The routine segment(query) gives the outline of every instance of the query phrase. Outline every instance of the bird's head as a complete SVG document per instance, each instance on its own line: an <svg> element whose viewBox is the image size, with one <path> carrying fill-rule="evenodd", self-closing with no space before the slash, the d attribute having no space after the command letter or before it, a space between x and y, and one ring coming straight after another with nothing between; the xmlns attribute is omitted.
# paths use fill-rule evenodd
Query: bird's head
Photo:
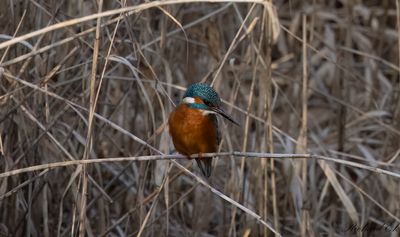
<svg viewBox="0 0 400 237"><path fill-rule="evenodd" d="M189 86L186 91L183 98L183 103L187 104L191 108L202 110L204 115L211 114L219 114L234 124L239 125L233 118L223 111L220 106L221 104L221 100L217 92L211 87L207 84L203 83L196 83Z"/></svg>

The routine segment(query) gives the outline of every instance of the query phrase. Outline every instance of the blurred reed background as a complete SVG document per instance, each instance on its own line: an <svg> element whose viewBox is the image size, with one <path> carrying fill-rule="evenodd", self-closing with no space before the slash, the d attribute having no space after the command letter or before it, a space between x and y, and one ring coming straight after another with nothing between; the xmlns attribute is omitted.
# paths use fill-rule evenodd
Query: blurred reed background
<svg viewBox="0 0 400 237"><path fill-rule="evenodd" d="M206 182L232 199L227 201L197 180L202 176L192 161L179 159L179 163L191 169L198 178L190 176L168 160L102 163L37 170L14 175L3 175L0 179L0 236L274 236L273 230L284 236L391 236L399 236L400 228L393 228L400 223L399 160L400 147L399 10L398 1L329 1L319 0L297 1L201 1L179 0L158 2L73 0L69 1L12 0L1 2L0 13L0 146L1 150L0 173L36 165L77 160L169 154L174 151L166 126L169 113L180 99L189 84L200 81L211 82L224 100L223 108L242 124L241 128L223 122L221 151L240 151L268 153L312 153L332 158L334 162L318 159L271 159L236 157L221 157L215 160L212 177ZM269 228L248 211L239 210L232 200L254 212L269 224ZM354 226L377 228L385 225L391 228L377 231L349 229ZM348 161L358 163L358 167L348 166Z"/></svg>

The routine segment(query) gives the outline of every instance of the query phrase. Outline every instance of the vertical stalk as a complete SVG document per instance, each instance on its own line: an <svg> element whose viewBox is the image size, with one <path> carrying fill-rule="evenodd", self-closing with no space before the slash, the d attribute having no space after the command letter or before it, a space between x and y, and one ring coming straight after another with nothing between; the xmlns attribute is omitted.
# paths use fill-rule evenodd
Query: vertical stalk
<svg viewBox="0 0 400 237"><path fill-rule="evenodd" d="M306 153L307 143L307 126L308 122L307 118L308 110L307 106L308 90L307 51L307 21L305 13L302 17L302 64L303 68L302 83L302 114L301 125L296 152L299 153ZM309 214L307 208L304 207L307 202L307 178L308 174L307 165L307 159L302 160L301 169L302 191L303 201L301 215L301 236L303 237L307 236L308 222L310 221L308 220Z"/></svg>
<svg viewBox="0 0 400 237"><path fill-rule="evenodd" d="M93 55L92 68L89 85L90 87L89 115L88 120L88 128L87 133L86 144L84 152L82 159L84 160L88 159L93 145L93 121L96 104L96 82L97 62L99 51L100 34L101 26L101 20L100 16L97 20L97 24L94 45ZM88 178L85 164L81 166L82 187L80 203L80 214L79 218L80 222L79 229L79 236L84 237L86 230L86 216L87 198ZM99 8L98 11L100 13L102 10L103 0L98 0L98 4Z"/></svg>

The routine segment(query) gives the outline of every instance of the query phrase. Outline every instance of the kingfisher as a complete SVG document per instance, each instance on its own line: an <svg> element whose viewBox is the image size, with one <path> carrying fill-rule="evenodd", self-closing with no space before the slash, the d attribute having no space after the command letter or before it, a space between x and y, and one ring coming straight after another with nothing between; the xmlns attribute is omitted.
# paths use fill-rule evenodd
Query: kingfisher
<svg viewBox="0 0 400 237"><path fill-rule="evenodd" d="M217 115L220 115L236 125L239 125L234 119L222 110L221 105L221 100L217 92L212 87L205 83L196 83L189 86L186 91L181 102L170 114L168 123L169 125L169 132L176 150L189 158L194 154L199 154L199 158L195 158L197 163L204 176L208 177L211 175L212 165L212 157L200 157L204 153L212 153L217 152L220 140L220 133L218 126Z"/></svg>

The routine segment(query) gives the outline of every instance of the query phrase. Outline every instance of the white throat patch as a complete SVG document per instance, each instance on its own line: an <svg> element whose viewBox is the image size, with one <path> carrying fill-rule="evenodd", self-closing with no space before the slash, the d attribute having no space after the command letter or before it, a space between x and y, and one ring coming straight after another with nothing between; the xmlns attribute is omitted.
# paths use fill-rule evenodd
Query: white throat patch
<svg viewBox="0 0 400 237"><path fill-rule="evenodd" d="M216 114L216 112L208 110L200 110L202 111L202 115L205 116L209 114Z"/></svg>

